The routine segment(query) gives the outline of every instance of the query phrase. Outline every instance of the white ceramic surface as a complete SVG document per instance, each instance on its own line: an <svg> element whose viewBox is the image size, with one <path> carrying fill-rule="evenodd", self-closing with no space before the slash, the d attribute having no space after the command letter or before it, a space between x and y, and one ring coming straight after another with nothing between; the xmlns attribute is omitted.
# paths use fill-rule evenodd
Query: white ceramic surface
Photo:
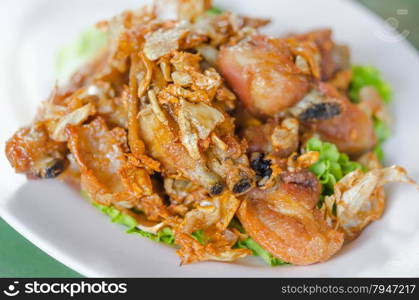
<svg viewBox="0 0 419 300"><path fill-rule="evenodd" d="M196 277L209 276L272 277L325 276L419 276L419 194L413 187L402 185L393 185L388 188L388 207L382 219L368 227L361 236L328 262L306 267L266 267L253 257L233 264L212 262L195 264L180 267L178 259L173 249L133 235L125 234L122 227L111 223L108 219L63 184L53 180L27 182L24 176L14 174L1 149L0 160L0 216L36 245L63 263L86 276L169 276ZM354 63L376 65L394 88L394 100L391 105L395 118L394 135L385 145L388 164L397 163L406 167L414 179L419 179L419 140L417 133L419 122L419 56L414 48L384 25L383 21L356 3L342 0L256 0L252 1L224 0L220 6L241 13L272 18L274 22L265 31L274 35L328 26L334 28L336 40L349 44L352 48ZM53 71L54 56L59 46L74 38L82 29L95 22L127 8L140 6L143 1L77 0L29 0L9 1L0 2L0 115L0 144L3 149L6 139L20 126L30 121L40 100L46 98L54 84Z"/></svg>

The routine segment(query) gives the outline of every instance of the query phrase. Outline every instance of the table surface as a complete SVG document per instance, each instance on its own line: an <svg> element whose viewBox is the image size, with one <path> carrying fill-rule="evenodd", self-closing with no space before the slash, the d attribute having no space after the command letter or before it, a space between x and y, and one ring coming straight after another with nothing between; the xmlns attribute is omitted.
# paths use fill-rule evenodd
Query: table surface
<svg viewBox="0 0 419 300"><path fill-rule="evenodd" d="M0 220L0 277L80 277L81 275L57 261L32 244L1 219ZM419 50L419 1L415 0L357 0L385 19L392 17L397 18L400 30L410 30L408 38ZM407 10L407 14L399 15L397 11L402 9Z"/></svg>

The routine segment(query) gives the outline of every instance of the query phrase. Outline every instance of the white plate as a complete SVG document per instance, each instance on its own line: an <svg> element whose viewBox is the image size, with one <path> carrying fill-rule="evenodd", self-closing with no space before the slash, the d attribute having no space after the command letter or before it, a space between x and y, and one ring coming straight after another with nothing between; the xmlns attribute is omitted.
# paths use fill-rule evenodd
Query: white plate
<svg viewBox="0 0 419 300"><path fill-rule="evenodd" d="M419 194L412 186L394 185L388 189L388 207L382 219L368 227L361 236L328 262L306 267L267 267L250 257L234 264L211 262L194 264L180 267L174 249L147 240L137 236L125 234L122 227L111 223L108 219L66 186L54 180L26 182L24 176L15 174L1 153L0 182L1 193L0 214L11 225L33 243L64 264L86 276L178 276L189 277L212 276L278 277L319 276L419 276ZM419 141L417 137L419 102L419 58L415 50L400 36L388 29L380 19L357 4L349 1L311 0L263 0L245 1L233 0L224 2L221 6L248 15L271 17L275 22L266 30L272 34L309 30L315 28L329 26L334 29L336 40L351 44L354 63L376 65L383 73L385 78L393 84L395 97L392 107L395 118L394 135L385 145L388 163L397 163L405 166L414 178L419 179ZM75 1L20 0L14 3L2 1L0 5L0 13L2 45L0 49L0 108L1 148L6 139L20 126L31 120L38 102L47 96L53 85L53 57L60 44L72 39L81 30L94 22L129 7L135 7L142 4L139 0L107 1L103 0Z"/></svg>

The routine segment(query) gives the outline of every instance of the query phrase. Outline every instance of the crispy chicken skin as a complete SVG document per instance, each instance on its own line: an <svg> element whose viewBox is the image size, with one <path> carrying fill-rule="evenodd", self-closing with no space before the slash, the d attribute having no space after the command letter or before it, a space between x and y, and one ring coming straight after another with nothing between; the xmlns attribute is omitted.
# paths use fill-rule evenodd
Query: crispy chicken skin
<svg viewBox="0 0 419 300"><path fill-rule="evenodd" d="M244 199L238 211L238 216L247 233L267 250L280 259L296 265L307 265L327 260L341 248L343 243L343 234L329 227L326 223L320 211L315 207L320 195L320 184L313 174L306 171L289 172L283 173L277 184L267 189L256 188L244 196Z"/></svg>
<svg viewBox="0 0 419 300"><path fill-rule="evenodd" d="M150 154L162 164L165 174L173 176L178 174L204 187L213 195L217 195L228 189L232 191L236 194L241 194L247 191L253 186L254 174L249 166L249 162L235 136L230 134L226 136L214 137L206 151L200 152L198 158L193 158L182 143L177 131L163 124L153 113L150 109L145 109L141 111L139 121L141 135Z"/></svg>
<svg viewBox="0 0 419 300"><path fill-rule="evenodd" d="M192 159L185 148L180 142L175 134L167 127L150 111L143 110L139 117L140 131L142 137L150 154L161 163L165 171L169 175L175 175L180 173L194 182L203 186L213 194L218 194L222 192L224 188L222 180L218 175L210 171L202 161L196 161Z"/></svg>
<svg viewBox="0 0 419 300"><path fill-rule="evenodd" d="M325 141L328 141L336 145L340 151L356 156L372 149L377 142L377 139L374 130L372 118L357 105L353 103L345 96L339 93L332 85L325 83L321 83L319 86L319 90L328 98L332 98L340 104L341 109L341 113L329 119L317 121L316 120L305 122L313 131L318 132Z"/></svg>
<svg viewBox="0 0 419 300"><path fill-rule="evenodd" d="M305 127L304 130L319 134L322 139L336 145L340 151L344 152L353 156L357 156L366 152L373 148L377 141L374 129L371 109L366 107L366 103L358 104L353 103L331 83L319 82L300 102L289 110L301 123Z"/></svg>
<svg viewBox="0 0 419 300"><path fill-rule="evenodd" d="M53 140L49 137L47 129L43 123L39 122L29 127L25 127L16 132L13 137L8 140L6 144L6 155L9 161L18 173L26 173L29 178L53 178L59 175L64 170L66 162L65 156L66 150L65 143L57 142Z"/></svg>
<svg viewBox="0 0 419 300"><path fill-rule="evenodd" d="M248 143L248 147L247 149L248 153L260 152L263 153L270 154L281 157L287 157L298 150L299 140L299 122L294 118L285 118L285 119L278 121L271 119L263 124L256 124L245 127L241 133Z"/></svg>
<svg viewBox="0 0 419 300"><path fill-rule="evenodd" d="M292 52L285 41L278 39L269 38L261 35L256 35L233 46L226 47L222 48L218 56L217 64L221 73L231 87L239 97L247 109L254 114L259 116L272 115L281 112L297 103L309 91L309 80L295 64Z"/></svg>
<svg viewBox="0 0 419 300"><path fill-rule="evenodd" d="M320 78L322 81L326 81L332 78L338 71L348 69L350 66L350 59L349 48L346 46L336 44L332 38L332 29L322 29L320 30L312 31L304 34L292 35L288 37L289 42L298 44L305 43L314 43L319 53L320 67Z"/></svg>
<svg viewBox="0 0 419 300"><path fill-rule="evenodd" d="M130 208L137 205L141 198L154 195L152 183L149 175L145 170L132 164L124 150L125 130L120 128L116 128L109 130L104 120L99 117L86 125L80 126L71 126L67 128L67 134L69 138L68 145L76 160L80 168L81 176L81 187L90 194L94 201L107 205L114 203L121 206ZM120 137L121 133L123 136L122 140Z"/></svg>

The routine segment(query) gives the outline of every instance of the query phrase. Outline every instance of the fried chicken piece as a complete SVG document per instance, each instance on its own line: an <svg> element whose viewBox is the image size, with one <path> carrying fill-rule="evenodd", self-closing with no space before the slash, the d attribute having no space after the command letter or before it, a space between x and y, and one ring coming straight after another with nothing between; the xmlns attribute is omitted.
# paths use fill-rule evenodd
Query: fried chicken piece
<svg viewBox="0 0 419 300"><path fill-rule="evenodd" d="M187 149L183 146L176 134L171 131L169 127L162 123L149 107L140 112L139 120L141 136L151 156L159 161L162 164L164 175L175 175L180 173L193 182L204 187L214 195L219 194L223 191L224 185L220 177L209 170L206 165L202 162L194 160L188 153Z"/></svg>
<svg viewBox="0 0 419 300"><path fill-rule="evenodd" d="M231 193L227 191L221 195L212 197L208 196L204 199L202 199L196 204L196 208L190 211L186 214L181 226L182 231L185 232L191 233L197 230L205 230L213 226L215 226L217 230L225 230L234 216L241 202L240 200Z"/></svg>
<svg viewBox="0 0 419 300"><path fill-rule="evenodd" d="M370 116L381 120L388 125L391 125L392 121L391 115L387 106L375 88L371 86L366 86L361 89L359 94L360 100L360 104L359 102L358 107L364 111L364 112Z"/></svg>
<svg viewBox="0 0 419 300"><path fill-rule="evenodd" d="M306 118L304 124L308 126L315 132L319 133L322 139L336 145L340 151L356 156L370 150L378 142L374 130L372 118L357 105L353 103L343 95L338 92L332 85L322 82L319 86L320 93L326 98L339 105L340 114L329 114L326 110L317 110L318 116L313 112L313 118ZM330 118L325 118L317 117L324 115L324 113L330 115Z"/></svg>
<svg viewBox="0 0 419 300"><path fill-rule="evenodd" d="M322 81L326 81L330 79L339 71L345 70L350 68L350 56L349 47L342 45L337 45L332 38L332 29L321 29L302 34L292 35L287 38L289 43L296 45L296 48L301 47L301 44L308 43L314 43L318 51L319 56L317 59L319 64L320 78ZM305 57L309 60L311 58Z"/></svg>
<svg viewBox="0 0 419 300"><path fill-rule="evenodd" d="M279 122L272 119L263 124L253 125L244 128L242 134L248 143L248 153L260 152L281 157L287 157L298 149L299 141L299 122L295 118L286 118Z"/></svg>
<svg viewBox="0 0 419 300"><path fill-rule="evenodd" d="M150 177L146 170L131 164L123 150L120 137L121 132L119 128L109 130L102 118L98 117L87 125L77 126L71 126L67 128L68 146L75 158L81 172L81 187L88 192L92 200L107 205L113 203L123 207L129 208L140 205L143 199L143 206L152 205L155 209L160 207L155 204L157 195L155 195ZM155 212L151 217L156 219Z"/></svg>
<svg viewBox="0 0 419 300"><path fill-rule="evenodd" d="M314 175L306 170L294 172L285 172L280 175L280 179L275 186L267 189L256 188L244 196L244 200L238 211L238 216L244 228L249 235L273 255L284 261L297 265L307 265L327 260L341 248L343 243L343 234L329 227L326 223L320 211L315 207L319 199L321 189L320 184Z"/></svg>
<svg viewBox="0 0 419 300"><path fill-rule="evenodd" d="M9 161L17 173L26 173L29 178L54 178L64 171L66 164L66 147L65 143L55 141L50 138L44 122L37 122L29 127L25 127L16 132L13 137L6 142L6 155Z"/></svg>
<svg viewBox="0 0 419 300"><path fill-rule="evenodd" d="M255 115L264 116L271 116L283 111L292 106L302 99L309 89L309 80L297 66L294 62L294 57L291 49L284 40L265 37L266 36L257 35L244 40L236 45L222 48L218 56L217 63L219 70L229 85L239 97L246 108Z"/></svg>
<svg viewBox="0 0 419 300"><path fill-rule="evenodd" d="M300 35L294 35L283 38L270 38L260 35L255 35L248 38L235 45L222 48L218 56L217 63L219 70L250 112L258 116L274 116L299 102L309 91L311 81L324 81L332 78L337 71L349 69L349 51L346 47L336 45L331 38L331 30L326 29L311 32Z"/></svg>
<svg viewBox="0 0 419 300"><path fill-rule="evenodd" d="M186 213L199 203L208 199L209 195L208 191L204 188L198 185L197 185L186 179L166 177L164 180L164 190L167 196L169 196L170 204L168 208L172 213L184 217Z"/></svg>
<svg viewBox="0 0 419 300"><path fill-rule="evenodd" d="M162 164L164 174L171 176L178 174L198 185L202 186L213 195L218 195L226 188L236 194L241 194L250 190L254 183L254 172L250 169L248 160L245 154L245 145L241 143L235 135L235 128L232 118L222 109L222 104L215 102L218 90L225 90L220 76L212 67L202 72L198 63L201 59L199 55L176 51L165 61L170 61L173 80L179 83L160 86L160 81L152 80L153 87L149 89L147 96L141 103L140 113L138 119L140 134L150 155ZM156 68L153 72L156 78L164 77L161 70ZM204 97L191 97L191 95L201 95Z"/></svg>
<svg viewBox="0 0 419 300"><path fill-rule="evenodd" d="M225 121L220 124L211 135L211 142L208 149L205 153L207 160L207 164L210 168L212 170L224 179L229 190L238 195L245 193L251 189L254 185L254 179L255 175L249 166L249 161L245 153L247 145L240 142L234 133L235 131L235 127L233 121L229 116L225 114Z"/></svg>
<svg viewBox="0 0 419 300"><path fill-rule="evenodd" d="M335 45L331 39L331 33L328 29L283 39L272 39L262 36L254 36L233 46L223 48L220 52L218 59L218 66L227 81L236 92L244 106L252 113L258 116L274 116L281 112L290 111L314 131L319 133L326 140L336 144L341 151L353 155L357 155L369 150L376 144L376 139L371 118L330 84L321 82L316 84L312 80L316 78L316 73L324 73L321 77L328 78L341 69L345 69L348 65L343 60L334 62L333 53ZM309 71L305 71L301 63L298 63L298 56L306 62ZM263 133L270 128L261 128ZM264 137L254 137L260 141ZM308 51L303 52L298 46ZM310 93L310 86L315 86ZM320 60L315 57L320 54Z"/></svg>

